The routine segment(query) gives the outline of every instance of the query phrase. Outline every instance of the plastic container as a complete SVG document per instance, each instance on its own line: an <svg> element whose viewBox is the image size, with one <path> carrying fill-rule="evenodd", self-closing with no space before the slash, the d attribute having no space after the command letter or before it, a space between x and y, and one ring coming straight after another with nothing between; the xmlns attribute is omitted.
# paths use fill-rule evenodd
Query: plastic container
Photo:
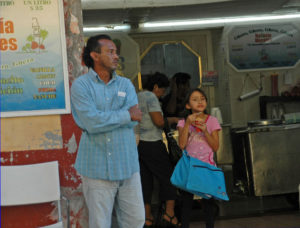
<svg viewBox="0 0 300 228"><path fill-rule="evenodd" d="M219 123L222 124L223 124L223 121L221 111L219 107L215 107L211 108L211 115L217 118Z"/></svg>
<svg viewBox="0 0 300 228"><path fill-rule="evenodd" d="M284 114L284 119L286 124L300 123L300 112L296 112L298 113L294 113Z"/></svg>

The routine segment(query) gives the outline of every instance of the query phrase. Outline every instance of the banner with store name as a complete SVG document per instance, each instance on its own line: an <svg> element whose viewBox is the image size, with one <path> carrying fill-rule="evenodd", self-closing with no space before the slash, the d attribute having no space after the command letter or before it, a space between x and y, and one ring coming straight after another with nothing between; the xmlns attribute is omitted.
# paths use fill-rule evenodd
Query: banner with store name
<svg viewBox="0 0 300 228"><path fill-rule="evenodd" d="M229 51L229 63L237 70L251 70L272 69L291 68L296 66L300 58L300 32L298 28L291 24L268 24L264 25L251 25L234 27L229 33L228 39Z"/></svg>
<svg viewBox="0 0 300 228"><path fill-rule="evenodd" d="M62 0L45 0L41 1L31 0L0 0L0 69L1 117L7 117L37 115L70 113L69 90L65 37L63 9Z"/></svg>

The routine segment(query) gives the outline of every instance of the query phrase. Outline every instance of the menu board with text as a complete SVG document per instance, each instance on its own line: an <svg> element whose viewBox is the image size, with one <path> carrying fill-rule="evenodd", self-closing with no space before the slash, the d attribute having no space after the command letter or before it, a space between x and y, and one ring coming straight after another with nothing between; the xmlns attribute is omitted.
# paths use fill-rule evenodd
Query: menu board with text
<svg viewBox="0 0 300 228"><path fill-rule="evenodd" d="M229 51L229 63L237 70L253 70L289 68L295 67L299 61L300 57L300 30L292 24L266 24L264 25L251 25L234 27L229 33L228 41Z"/></svg>
<svg viewBox="0 0 300 228"><path fill-rule="evenodd" d="M63 10L62 0L0 0L0 71L1 117L6 117L55 114L70 113L69 90L65 37Z"/></svg>

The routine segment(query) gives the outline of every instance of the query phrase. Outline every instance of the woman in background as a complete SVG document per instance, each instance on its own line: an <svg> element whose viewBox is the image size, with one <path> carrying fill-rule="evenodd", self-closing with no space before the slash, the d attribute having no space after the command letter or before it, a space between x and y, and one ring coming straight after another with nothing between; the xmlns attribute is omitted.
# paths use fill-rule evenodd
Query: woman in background
<svg viewBox="0 0 300 228"><path fill-rule="evenodd" d="M162 100L162 104L163 112L166 117L179 117L181 112L184 110L185 106L185 98L190 89L190 82L191 76L187 73L181 72L175 73L171 80L171 90L169 94L165 96Z"/></svg>
<svg viewBox="0 0 300 228"><path fill-rule="evenodd" d="M143 114L142 121L138 124L139 134L139 138L140 138L138 146L142 187L144 200L146 217L145 227L153 227L154 223L154 217L152 214L151 203L153 188L153 177L156 177L159 183L159 196L161 201L165 202L165 209L162 215L161 222L161 226L176 227L179 225L176 217L174 213L175 200L177 195L175 187L171 184L170 179L173 169L169 159L168 153L165 144L164 145L162 135L164 124L164 120L161 107L159 102L159 98L164 95L166 90L169 85L169 81L166 75L157 72L153 75L149 76L143 91L138 93L138 97L139 107ZM178 118L169 118L170 122L177 122Z"/></svg>

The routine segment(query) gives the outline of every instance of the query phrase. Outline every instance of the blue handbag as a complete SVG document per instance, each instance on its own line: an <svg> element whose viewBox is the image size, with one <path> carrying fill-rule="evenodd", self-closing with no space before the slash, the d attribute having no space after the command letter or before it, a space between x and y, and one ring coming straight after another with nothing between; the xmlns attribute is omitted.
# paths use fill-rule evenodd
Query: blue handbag
<svg viewBox="0 0 300 228"><path fill-rule="evenodd" d="M224 175L223 171L219 168L192 157L188 156L186 151L183 151L183 155L178 162L171 177L171 183L177 187L193 194L199 195L203 198L208 199L212 197L216 199L229 201L229 199L226 190Z"/></svg>

